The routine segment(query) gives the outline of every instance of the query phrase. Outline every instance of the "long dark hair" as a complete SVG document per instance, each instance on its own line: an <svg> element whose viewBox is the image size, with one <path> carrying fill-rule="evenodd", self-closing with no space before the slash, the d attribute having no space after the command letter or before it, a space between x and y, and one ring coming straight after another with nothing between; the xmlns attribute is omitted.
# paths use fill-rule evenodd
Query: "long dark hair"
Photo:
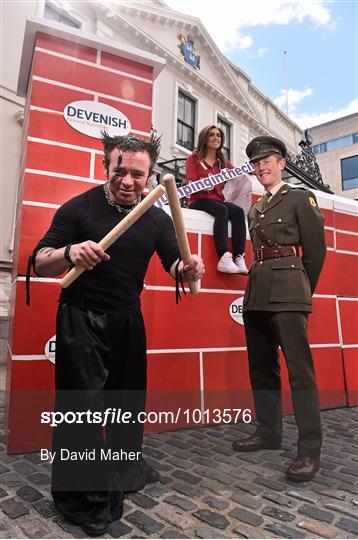
<svg viewBox="0 0 358 540"><path fill-rule="evenodd" d="M199 158L201 160L205 159L207 152L207 144L209 137L210 132L213 128L218 129L221 135L221 142L220 146L216 151L216 158L220 160L221 168L225 168L227 165L227 159L223 151L223 147L225 140L225 136L223 130L219 127L215 125L208 125L201 130L199 134L198 139L197 147L195 151Z"/></svg>

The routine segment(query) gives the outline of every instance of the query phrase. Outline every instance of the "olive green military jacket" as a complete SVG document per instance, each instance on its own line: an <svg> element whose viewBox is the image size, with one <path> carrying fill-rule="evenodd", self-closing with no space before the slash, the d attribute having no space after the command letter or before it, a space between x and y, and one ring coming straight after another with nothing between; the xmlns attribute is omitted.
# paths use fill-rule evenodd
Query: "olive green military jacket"
<svg viewBox="0 0 358 540"><path fill-rule="evenodd" d="M248 223L252 246L255 250L267 246L258 235L255 227L258 221L268 237L278 245L301 246L302 257L289 256L253 262L252 266L249 272L249 278L244 297L244 311L258 310L271 311L297 311L312 312L312 296L322 269L326 251L324 228L324 218L318 207L315 195L311 192L301 188L292 188L286 183L272 198L264 211L262 197L250 209L248 215Z"/></svg>

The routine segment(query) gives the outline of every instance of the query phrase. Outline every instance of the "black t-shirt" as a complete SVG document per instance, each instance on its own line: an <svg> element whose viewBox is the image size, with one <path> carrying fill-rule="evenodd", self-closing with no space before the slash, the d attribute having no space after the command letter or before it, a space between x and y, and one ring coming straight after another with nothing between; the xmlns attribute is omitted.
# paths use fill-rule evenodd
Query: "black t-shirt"
<svg viewBox="0 0 358 540"><path fill-rule="evenodd" d="M110 261L98 263L93 270L84 272L67 288L62 290L60 300L82 307L104 312L132 311L138 308L140 304L139 297L143 287L143 282L149 261L154 252L157 252L166 271L168 271L173 263L180 255L172 221L164 211L153 206L142 216L106 251L111 257ZM89 240L98 242L116 225L126 216L107 203L102 185L98 186L72 199L60 207L54 217L50 228L35 248L34 253L44 247L53 247L57 249L71 243L78 243Z"/></svg>

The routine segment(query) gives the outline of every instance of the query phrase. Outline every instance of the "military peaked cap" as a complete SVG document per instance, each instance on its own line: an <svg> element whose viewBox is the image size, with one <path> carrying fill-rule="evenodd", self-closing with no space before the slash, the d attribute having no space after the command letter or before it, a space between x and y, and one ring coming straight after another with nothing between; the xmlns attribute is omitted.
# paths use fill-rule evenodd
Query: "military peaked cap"
<svg viewBox="0 0 358 540"><path fill-rule="evenodd" d="M261 159L270 155L275 154L279 154L283 158L286 156L287 150L286 146L283 141L273 137L269 136L260 136L255 138L248 144L246 148L246 152L248 156L250 161Z"/></svg>

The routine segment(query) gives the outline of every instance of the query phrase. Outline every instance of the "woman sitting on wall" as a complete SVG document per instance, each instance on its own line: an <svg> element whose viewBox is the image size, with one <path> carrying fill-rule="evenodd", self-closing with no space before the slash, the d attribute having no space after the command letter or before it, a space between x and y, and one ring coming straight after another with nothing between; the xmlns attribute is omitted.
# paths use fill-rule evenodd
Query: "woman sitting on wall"
<svg viewBox="0 0 358 540"><path fill-rule="evenodd" d="M189 201L189 208L204 211L215 217L213 229L215 244L219 260L217 270L221 272L247 274L248 272L245 262L244 253L246 236L245 215L243 209L238 205L224 201L223 189L224 183L215 185L212 190L203 190L191 195ZM231 162L226 159L222 150L224 143L224 134L222 130L214 125L210 125L200 130L197 147L187 159L186 164L186 181L190 182L205 178L210 174L218 174L222 168L233 168ZM232 221L232 232L233 254L228 249L228 220Z"/></svg>

